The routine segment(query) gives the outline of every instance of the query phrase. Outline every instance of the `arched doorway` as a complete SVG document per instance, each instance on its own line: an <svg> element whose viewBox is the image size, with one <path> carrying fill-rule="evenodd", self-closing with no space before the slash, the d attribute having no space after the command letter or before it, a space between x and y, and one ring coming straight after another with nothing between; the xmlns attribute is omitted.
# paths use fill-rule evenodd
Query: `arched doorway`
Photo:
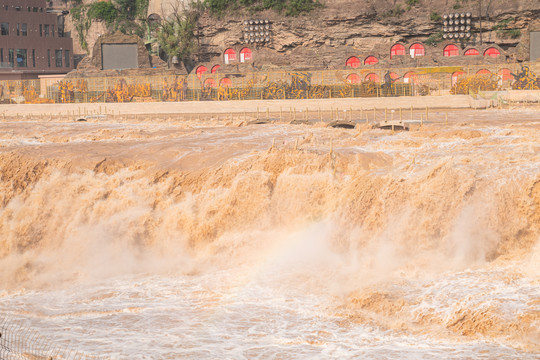
<svg viewBox="0 0 540 360"><path fill-rule="evenodd" d="M459 56L459 49L456 45L452 44L448 44L448 45L444 47L443 54L443 56L447 57L458 56Z"/></svg>
<svg viewBox="0 0 540 360"><path fill-rule="evenodd" d="M406 51L405 47L401 44L397 43L399 44L396 44L391 47L390 58L391 59L394 57L392 56L402 55L406 55Z"/></svg>
<svg viewBox="0 0 540 360"><path fill-rule="evenodd" d="M242 63L252 60L252 50L246 47L246 48L241 49L240 54L240 62Z"/></svg>
<svg viewBox="0 0 540 360"><path fill-rule="evenodd" d="M484 53L484 56L487 56L495 58L499 56L500 55L500 51L497 49L493 47L489 47L491 48L486 49Z"/></svg>
<svg viewBox="0 0 540 360"><path fill-rule="evenodd" d="M513 80L514 78L512 74L511 73L510 69L505 68L498 70L498 74L501 78L503 82L504 81Z"/></svg>
<svg viewBox="0 0 540 360"><path fill-rule="evenodd" d="M197 66L196 73L197 76L200 80L202 76L202 75L207 72L207 68L203 65L202 65L198 67Z"/></svg>
<svg viewBox="0 0 540 360"><path fill-rule="evenodd" d="M490 75L492 74L489 70L485 69L480 69L482 70L477 71L476 75Z"/></svg>
<svg viewBox="0 0 540 360"><path fill-rule="evenodd" d="M379 61L375 56L371 56L371 55L365 58L364 63L366 65L373 65L378 63Z"/></svg>
<svg viewBox="0 0 540 360"><path fill-rule="evenodd" d="M365 79L366 81L379 82L380 80L379 76L377 74L373 73L370 73L366 75Z"/></svg>
<svg viewBox="0 0 540 360"><path fill-rule="evenodd" d="M464 75L464 72L462 71L455 71L451 76L451 85L454 86L456 85L458 81L460 76Z"/></svg>
<svg viewBox="0 0 540 360"><path fill-rule="evenodd" d="M471 56L480 55L479 51L478 50L474 48L469 48L471 49L466 50L464 54L466 56Z"/></svg>
<svg viewBox="0 0 540 360"><path fill-rule="evenodd" d="M214 79L210 78L209 78L205 80L204 85L205 88L213 88L217 86L217 85Z"/></svg>
<svg viewBox="0 0 540 360"><path fill-rule="evenodd" d="M355 73L352 73L347 76L347 83L352 84L356 84L361 82L361 79L359 75Z"/></svg>
<svg viewBox="0 0 540 360"><path fill-rule="evenodd" d="M356 68L360 67L361 63L359 59L357 57L353 56L352 56L347 59L346 64L347 67Z"/></svg>
<svg viewBox="0 0 540 360"><path fill-rule="evenodd" d="M217 72L220 67L220 65L214 65L211 69L211 73L214 74Z"/></svg>
<svg viewBox="0 0 540 360"><path fill-rule="evenodd" d="M235 50L229 48L225 50L224 55L224 63L227 64L228 64L233 61L236 61L236 54Z"/></svg>
<svg viewBox="0 0 540 360"><path fill-rule="evenodd" d="M414 43L416 44L411 45L409 49L410 55L413 58L419 56L425 56L425 48L422 44L418 43Z"/></svg>
<svg viewBox="0 0 540 360"><path fill-rule="evenodd" d="M403 77L403 82L406 83L416 84L418 80L417 75L415 72L410 71L406 73L405 73Z"/></svg>
<svg viewBox="0 0 540 360"><path fill-rule="evenodd" d="M230 87L232 85L232 81L229 78L225 77L220 80L220 86L225 87Z"/></svg>

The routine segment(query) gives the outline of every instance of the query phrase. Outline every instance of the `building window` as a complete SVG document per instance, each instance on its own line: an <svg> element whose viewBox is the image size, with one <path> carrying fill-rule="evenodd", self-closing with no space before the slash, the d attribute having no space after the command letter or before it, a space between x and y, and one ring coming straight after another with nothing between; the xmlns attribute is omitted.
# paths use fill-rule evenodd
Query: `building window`
<svg viewBox="0 0 540 360"><path fill-rule="evenodd" d="M51 65L51 52L49 48L47 51L47 54L48 66L50 69Z"/></svg>
<svg viewBox="0 0 540 360"><path fill-rule="evenodd" d="M51 36L54 37L55 35L55 29L54 25L51 25Z"/></svg>
<svg viewBox="0 0 540 360"><path fill-rule="evenodd" d="M9 67L13 67L14 65L14 49L10 48L8 51L8 61Z"/></svg>
<svg viewBox="0 0 540 360"><path fill-rule="evenodd" d="M419 43L412 44L409 50L410 56L413 58L419 56L425 56L425 49L423 45Z"/></svg>
<svg viewBox="0 0 540 360"><path fill-rule="evenodd" d="M31 7L27 7L27 11L30 12L31 11Z"/></svg>
<svg viewBox="0 0 540 360"><path fill-rule="evenodd" d="M225 64L229 64L232 61L236 61L236 52L232 49L228 48L224 53L224 62Z"/></svg>
<svg viewBox="0 0 540 360"><path fill-rule="evenodd" d="M35 49L33 49L32 52L32 61L33 67L36 67L36 62Z"/></svg>
<svg viewBox="0 0 540 360"><path fill-rule="evenodd" d="M20 24L18 23L17 22L16 31L17 36L20 36Z"/></svg>
<svg viewBox="0 0 540 360"><path fill-rule="evenodd" d="M27 36L28 32L27 34L27 25L28 24L24 23L22 24L21 25L21 30L22 36Z"/></svg>
<svg viewBox="0 0 540 360"><path fill-rule="evenodd" d="M62 50L55 50L55 64L57 68L60 67L61 69L62 65Z"/></svg>
<svg viewBox="0 0 540 360"><path fill-rule="evenodd" d="M21 11L21 6L15 6L15 10L17 11Z"/></svg>
<svg viewBox="0 0 540 360"><path fill-rule="evenodd" d="M217 72L220 67L220 65L214 65L211 69L211 73L213 74Z"/></svg>
<svg viewBox="0 0 540 360"><path fill-rule="evenodd" d="M367 65L373 65L378 63L379 61L376 57L372 56L368 56L364 61L364 64Z"/></svg>
<svg viewBox="0 0 540 360"><path fill-rule="evenodd" d="M0 22L1 34L2 35L9 35L9 23L3 22L1 24Z"/></svg>
<svg viewBox="0 0 540 360"><path fill-rule="evenodd" d="M443 56L447 57L458 56L459 56L459 50L457 46L452 44L448 44L443 50Z"/></svg>
<svg viewBox="0 0 540 360"><path fill-rule="evenodd" d="M25 49L17 49L16 55L17 57L17 67L27 67L27 50Z"/></svg>
<svg viewBox="0 0 540 360"><path fill-rule="evenodd" d="M401 55L405 55L406 53L405 47L401 44L396 44L391 47L391 51L390 58L391 60L393 58L393 56Z"/></svg>
<svg viewBox="0 0 540 360"><path fill-rule="evenodd" d="M44 26L44 36L47 37L49 36L49 25L47 24L45 25Z"/></svg>
<svg viewBox="0 0 540 360"><path fill-rule="evenodd" d="M43 34L43 28L42 24L39 24L39 34L41 38Z"/></svg>
<svg viewBox="0 0 540 360"><path fill-rule="evenodd" d="M357 57L354 56L350 56L346 61L346 65L347 67L356 68L360 67L361 62L360 61Z"/></svg>
<svg viewBox="0 0 540 360"><path fill-rule="evenodd" d="M33 7L33 12L38 12L38 8L37 7Z"/></svg>
<svg viewBox="0 0 540 360"><path fill-rule="evenodd" d="M65 67L70 67L70 52L69 50L65 50L64 52L65 58Z"/></svg>
<svg viewBox="0 0 540 360"><path fill-rule="evenodd" d="M0 48L0 68L3 67L4 56L3 52L3 48Z"/></svg>
<svg viewBox="0 0 540 360"><path fill-rule="evenodd" d="M4 10L7 11L8 11L9 7L8 5L4 5Z"/></svg>

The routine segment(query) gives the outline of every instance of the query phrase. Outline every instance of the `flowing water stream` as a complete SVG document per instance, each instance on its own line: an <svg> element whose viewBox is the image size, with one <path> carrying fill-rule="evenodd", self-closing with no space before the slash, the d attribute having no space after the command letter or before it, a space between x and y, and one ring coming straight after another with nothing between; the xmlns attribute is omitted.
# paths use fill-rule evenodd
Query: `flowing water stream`
<svg viewBox="0 0 540 360"><path fill-rule="evenodd" d="M57 349L73 349L88 357L123 359L447 359L540 359L540 119L534 110L451 113L449 125L437 121L404 133L377 130L361 124L354 130L325 128L319 124L299 125L278 124L241 126L241 119L232 123L214 119L198 123L144 119L128 122L65 122L5 121L0 124L0 313L12 324L33 329ZM40 356L39 348L25 351Z"/></svg>

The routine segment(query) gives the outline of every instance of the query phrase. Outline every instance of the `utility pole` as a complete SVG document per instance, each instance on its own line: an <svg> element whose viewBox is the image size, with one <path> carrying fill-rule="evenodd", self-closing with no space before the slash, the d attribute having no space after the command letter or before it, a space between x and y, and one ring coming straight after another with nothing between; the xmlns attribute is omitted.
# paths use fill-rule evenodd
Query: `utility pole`
<svg viewBox="0 0 540 360"><path fill-rule="evenodd" d="M484 44L483 43L482 34L482 0L479 0L479 20L480 38L480 45Z"/></svg>

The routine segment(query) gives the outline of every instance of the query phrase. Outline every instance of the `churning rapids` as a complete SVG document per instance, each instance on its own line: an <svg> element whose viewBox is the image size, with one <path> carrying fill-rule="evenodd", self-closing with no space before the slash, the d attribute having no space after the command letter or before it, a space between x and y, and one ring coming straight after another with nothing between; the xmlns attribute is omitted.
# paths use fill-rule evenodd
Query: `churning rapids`
<svg viewBox="0 0 540 360"><path fill-rule="evenodd" d="M441 120L395 133L360 125L354 130L328 128L318 125L267 124L246 126L239 120L208 119L201 121L145 119L80 123L25 120L0 122L0 317L22 328L36 329L50 346L105 358L124 359L457 359L538 359L540 355L540 116L537 110L451 112L448 126Z"/></svg>

